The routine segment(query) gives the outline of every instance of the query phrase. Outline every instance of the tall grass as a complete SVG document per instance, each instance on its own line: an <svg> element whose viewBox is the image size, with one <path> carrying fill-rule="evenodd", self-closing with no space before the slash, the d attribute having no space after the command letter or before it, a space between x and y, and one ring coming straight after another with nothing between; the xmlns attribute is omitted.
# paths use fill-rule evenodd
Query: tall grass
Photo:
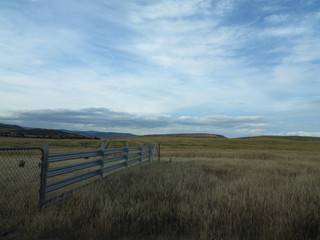
<svg viewBox="0 0 320 240"><path fill-rule="evenodd" d="M320 167L313 162L280 162L268 160L218 159L198 159L186 160L180 159L169 162L156 163L116 175L92 188L78 192L66 201L46 209L34 218L27 221L26 228L29 233L23 237L45 239L187 239L319 239L320 235Z"/></svg>
<svg viewBox="0 0 320 240"><path fill-rule="evenodd" d="M241 139L203 142L198 139L170 139L165 143L159 138L165 157L161 161L135 168L110 177L100 183L74 193L69 199L49 207L33 216L26 216L24 223L12 236L23 239L262 239L320 239L320 141L302 141L294 139ZM195 153L192 149L203 144L207 144ZM112 142L114 145L121 144L126 139ZM133 144L145 139L131 139Z"/></svg>

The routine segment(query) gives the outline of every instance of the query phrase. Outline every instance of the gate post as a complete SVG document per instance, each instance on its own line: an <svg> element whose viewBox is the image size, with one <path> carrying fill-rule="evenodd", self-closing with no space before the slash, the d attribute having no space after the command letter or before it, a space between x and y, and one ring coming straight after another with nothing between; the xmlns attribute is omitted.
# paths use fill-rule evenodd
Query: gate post
<svg viewBox="0 0 320 240"><path fill-rule="evenodd" d="M126 154L125 156L126 168L128 168L129 158L129 142L126 142L125 146L125 150Z"/></svg>
<svg viewBox="0 0 320 240"><path fill-rule="evenodd" d="M143 147L143 143L140 143L139 148L139 153L140 161L140 165L142 162L142 155Z"/></svg>
<svg viewBox="0 0 320 240"><path fill-rule="evenodd" d="M106 144L105 143L101 143L100 154L101 152L100 165L100 180L104 179L103 178L103 175L104 171L103 173L104 165L104 153L106 146Z"/></svg>
<svg viewBox="0 0 320 240"><path fill-rule="evenodd" d="M148 147L149 147L149 164L151 161L152 147L151 142Z"/></svg>
<svg viewBox="0 0 320 240"><path fill-rule="evenodd" d="M160 153L161 149L160 148L160 144L158 144L158 164L160 161Z"/></svg>
<svg viewBox="0 0 320 240"><path fill-rule="evenodd" d="M41 210L45 205L46 201L45 197L46 193L47 171L48 167L49 148L49 144L45 144L43 147L43 153L40 165L41 169L40 177L40 181L39 200L39 206Z"/></svg>

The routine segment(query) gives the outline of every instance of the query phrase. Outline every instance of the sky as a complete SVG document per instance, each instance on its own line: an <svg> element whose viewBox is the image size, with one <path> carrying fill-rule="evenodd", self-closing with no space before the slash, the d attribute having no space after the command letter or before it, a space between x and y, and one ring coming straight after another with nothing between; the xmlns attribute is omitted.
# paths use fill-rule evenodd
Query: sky
<svg viewBox="0 0 320 240"><path fill-rule="evenodd" d="M314 0L22 0L0 0L0 122L29 127L59 129L125 132L136 134L187 133L210 133L221 134L227 137L242 137L262 135L285 135L320 136L320 0Z"/></svg>

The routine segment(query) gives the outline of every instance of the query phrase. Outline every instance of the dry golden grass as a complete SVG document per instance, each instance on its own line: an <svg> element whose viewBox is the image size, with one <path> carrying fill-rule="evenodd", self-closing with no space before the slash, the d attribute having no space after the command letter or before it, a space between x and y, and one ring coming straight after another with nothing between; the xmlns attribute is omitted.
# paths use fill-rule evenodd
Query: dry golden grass
<svg viewBox="0 0 320 240"><path fill-rule="evenodd" d="M320 232L320 211L319 207L320 197L320 169L311 162L281 162L266 160L220 159L193 159L189 160L177 159L171 163L165 162L146 165L138 169L133 169L115 176L91 188L77 193L66 201L43 211L34 219L30 219L25 227L29 230L29 238L49 239L53 237L57 239L117 239L121 238L136 239L147 239L154 237L164 239L176 238L205 239L318 239Z"/></svg>
<svg viewBox="0 0 320 240"><path fill-rule="evenodd" d="M100 183L78 191L65 201L49 207L36 215L25 217L23 225L11 236L16 239L217 239L320 239L320 140L300 138L296 139L264 137L265 138L233 139L192 139L170 138L138 138L128 139L133 145L143 142L157 142L161 144L163 156L160 161L134 168L110 177ZM111 142L114 146L122 145L126 138ZM98 148L100 143L96 141L89 144L96 143ZM62 147L56 143L56 148Z"/></svg>

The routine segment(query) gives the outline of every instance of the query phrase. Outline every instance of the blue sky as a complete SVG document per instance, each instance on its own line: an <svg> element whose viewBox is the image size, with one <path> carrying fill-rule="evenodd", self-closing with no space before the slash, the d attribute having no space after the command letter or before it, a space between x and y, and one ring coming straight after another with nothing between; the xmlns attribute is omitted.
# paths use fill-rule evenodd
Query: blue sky
<svg viewBox="0 0 320 240"><path fill-rule="evenodd" d="M32 127L128 132L138 134L196 132L218 133L230 137L264 135L297 135L320 136L320 0L157 0L12 0L0 0L0 122Z"/></svg>

